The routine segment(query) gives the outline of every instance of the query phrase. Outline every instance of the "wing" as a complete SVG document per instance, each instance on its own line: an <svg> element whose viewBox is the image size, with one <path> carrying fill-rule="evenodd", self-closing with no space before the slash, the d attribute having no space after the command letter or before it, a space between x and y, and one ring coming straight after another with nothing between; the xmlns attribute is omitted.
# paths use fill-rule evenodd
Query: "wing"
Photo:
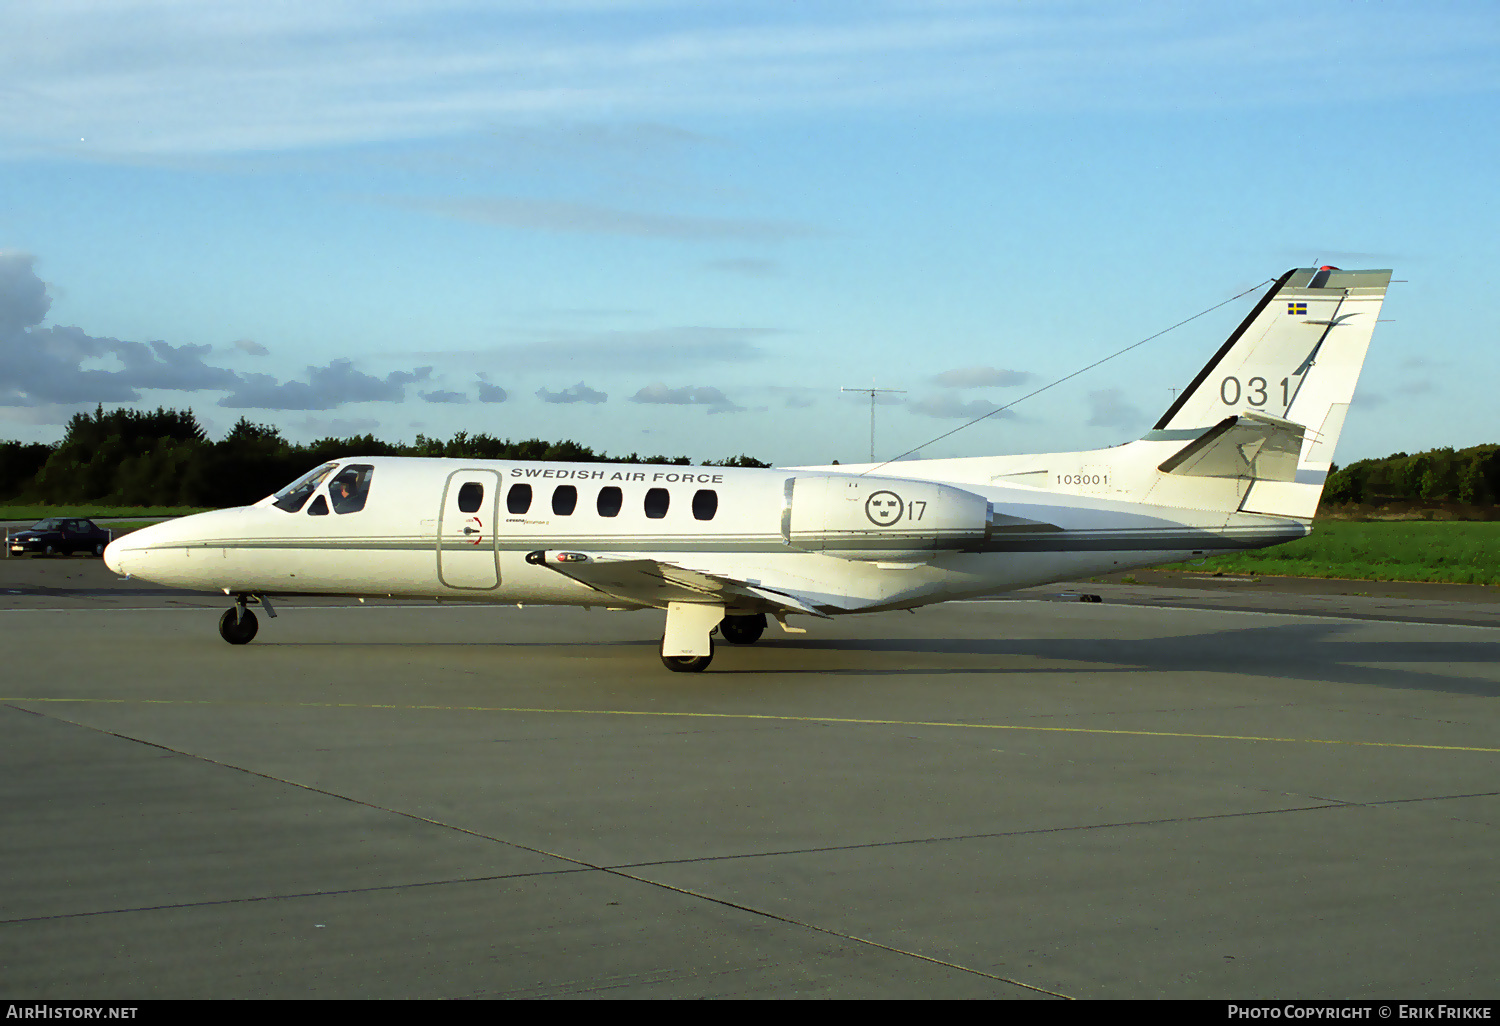
<svg viewBox="0 0 1500 1026"><path fill-rule="evenodd" d="M815 596L743 580L725 574L684 567L665 560L624 553L591 553L557 550L539 550L527 554L526 562L560 573L624 604L664 608L671 602L715 603L734 608L773 613L801 613L827 617L834 608Z"/></svg>

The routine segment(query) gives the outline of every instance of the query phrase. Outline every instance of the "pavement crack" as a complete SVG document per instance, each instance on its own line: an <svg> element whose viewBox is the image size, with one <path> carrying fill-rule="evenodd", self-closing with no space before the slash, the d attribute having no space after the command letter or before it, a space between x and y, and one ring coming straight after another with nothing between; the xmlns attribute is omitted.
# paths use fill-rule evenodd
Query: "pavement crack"
<svg viewBox="0 0 1500 1026"><path fill-rule="evenodd" d="M408 812L403 811L253 769L177 749L170 746L56 716L48 716L61 722L206 763L404 818L560 860L577 868L525 874L505 874L492 879L545 875L592 870L800 928L923 961L1061 999L1072 1000L1070 996L1052 990L899 947L697 891L641 876L618 868L593 863ZM414 886L429 886L466 881L456 880L338 890L313 891L303 895L256 896L127 909L75 913L11 920L21 922L168 909L275 900L333 894L382 891Z"/></svg>
<svg viewBox="0 0 1500 1026"><path fill-rule="evenodd" d="M580 867L556 870L534 871L385 884L343 888L325 888L300 892L292 892L123 907L20 917L0 920L0 925L6 925L138 913L323 897L409 890L422 888L582 873L591 871Z"/></svg>

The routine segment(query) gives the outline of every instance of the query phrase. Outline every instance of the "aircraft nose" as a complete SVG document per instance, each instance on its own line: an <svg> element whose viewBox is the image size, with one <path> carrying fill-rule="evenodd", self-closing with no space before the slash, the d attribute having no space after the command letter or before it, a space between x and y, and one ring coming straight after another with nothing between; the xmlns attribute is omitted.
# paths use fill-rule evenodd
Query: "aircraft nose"
<svg viewBox="0 0 1500 1026"><path fill-rule="evenodd" d="M106 547L103 557L106 566L117 574L128 575L132 573L132 569L139 561L137 557L152 546L153 535L160 535L160 524L153 524L127 533L114 538Z"/></svg>
<svg viewBox="0 0 1500 1026"><path fill-rule="evenodd" d="M111 571L122 575L127 573L124 567L124 557L135 549L128 541L131 535L126 535L111 541L107 546L103 555L104 563Z"/></svg>

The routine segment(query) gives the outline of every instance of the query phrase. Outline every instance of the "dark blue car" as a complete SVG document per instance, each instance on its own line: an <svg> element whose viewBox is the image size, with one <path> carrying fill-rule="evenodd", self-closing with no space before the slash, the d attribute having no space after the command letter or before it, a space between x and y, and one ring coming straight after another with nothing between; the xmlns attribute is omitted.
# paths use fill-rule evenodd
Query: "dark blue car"
<svg viewBox="0 0 1500 1026"><path fill-rule="evenodd" d="M111 534L86 518L52 517L39 521L31 527L8 536L6 540L11 556L28 553L46 555L61 554L66 555L81 551L97 556L102 556Z"/></svg>

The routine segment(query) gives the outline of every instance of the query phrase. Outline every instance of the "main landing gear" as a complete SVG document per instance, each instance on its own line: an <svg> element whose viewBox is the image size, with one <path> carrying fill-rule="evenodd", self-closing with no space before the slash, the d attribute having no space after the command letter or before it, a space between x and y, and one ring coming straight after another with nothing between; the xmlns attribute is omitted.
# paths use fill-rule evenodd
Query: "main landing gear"
<svg viewBox="0 0 1500 1026"><path fill-rule="evenodd" d="M713 657L712 644L710 643L710 653L702 656L672 656L662 655L661 659L664 665L673 672L700 672L707 668Z"/></svg>
<svg viewBox="0 0 1500 1026"><path fill-rule="evenodd" d="M768 624L764 613L744 615L727 615L719 626L719 631L727 642L737 645L749 645L760 639Z"/></svg>
<svg viewBox="0 0 1500 1026"><path fill-rule="evenodd" d="M661 658L664 665L673 672L702 672L713 659L714 649L712 634L716 629L730 644L749 645L758 640L766 628L765 614L725 615L723 606L705 604L671 603L668 609L666 628L662 639Z"/></svg>
<svg viewBox="0 0 1500 1026"><path fill-rule="evenodd" d="M265 595L242 593L236 597L236 604L224 612L219 621L219 632L224 640L233 645L243 645L248 643L256 636L258 629L258 620L254 613L247 607L251 602L261 604L269 616L274 619L277 614Z"/></svg>

